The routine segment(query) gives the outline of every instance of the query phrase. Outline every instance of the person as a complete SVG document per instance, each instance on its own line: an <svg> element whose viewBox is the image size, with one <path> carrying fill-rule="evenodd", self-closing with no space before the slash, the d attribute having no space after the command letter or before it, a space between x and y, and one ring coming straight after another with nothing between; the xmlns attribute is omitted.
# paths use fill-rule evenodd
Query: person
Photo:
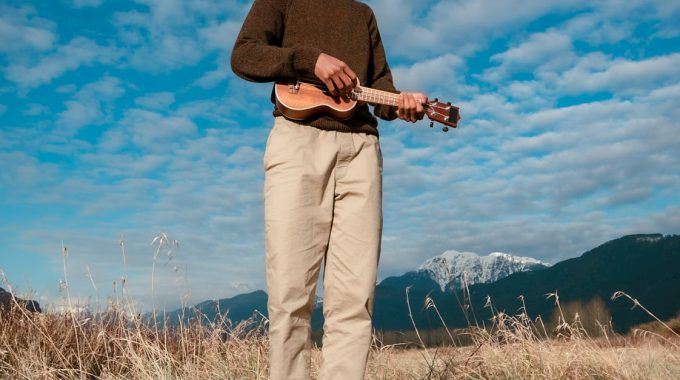
<svg viewBox="0 0 680 380"><path fill-rule="evenodd" d="M396 92L374 14L368 5L350 0L255 0L243 24L232 51L231 63L234 73L247 80L257 82L287 82L302 80L322 82L335 97L347 97L357 84L400 94L398 106L375 105L371 114L367 104L358 105L352 117L346 120L338 120L322 115L303 121L287 120L275 107L274 124L267 140L263 162L265 174L264 193L264 219L268 299L270 379L306 379L310 377L310 323L317 281L322 263L324 267L323 332L322 358L319 375L321 379L360 379L364 377L372 336L371 318L382 229L382 157L378 140L377 117L386 120L400 119L412 122L422 119L427 98L423 93Z"/></svg>

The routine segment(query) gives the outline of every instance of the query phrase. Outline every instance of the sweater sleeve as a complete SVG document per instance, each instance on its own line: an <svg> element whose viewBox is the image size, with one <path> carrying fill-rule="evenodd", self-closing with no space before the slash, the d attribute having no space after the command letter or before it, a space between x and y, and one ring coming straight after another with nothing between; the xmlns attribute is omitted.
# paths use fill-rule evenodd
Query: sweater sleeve
<svg viewBox="0 0 680 380"><path fill-rule="evenodd" d="M372 58L371 62L372 66L369 72L372 74L371 81L371 87L376 89L396 93L400 93L394 87L392 75L387 61L386 56L379 31L376 18L372 10L368 7L368 24L372 47ZM384 105L375 105L373 112L377 117L386 120L393 120L397 118L397 107Z"/></svg>
<svg viewBox="0 0 680 380"><path fill-rule="evenodd" d="M279 80L290 80L302 76L313 76L316 62L322 50L313 47L303 46L281 47L285 20L286 0L255 0L243 24L232 51L231 60L231 67L235 74L244 79L256 82L269 82Z"/></svg>

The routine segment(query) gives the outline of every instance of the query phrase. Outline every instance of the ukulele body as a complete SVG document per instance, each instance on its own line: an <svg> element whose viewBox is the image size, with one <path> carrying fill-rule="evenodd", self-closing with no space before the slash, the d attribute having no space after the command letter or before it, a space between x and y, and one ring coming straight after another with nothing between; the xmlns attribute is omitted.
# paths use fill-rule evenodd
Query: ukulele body
<svg viewBox="0 0 680 380"><path fill-rule="evenodd" d="M305 120L317 115L322 114L330 116L338 120L345 120L351 118L354 112L357 101L346 97L333 97L329 95L322 89L312 84L301 82L288 84L280 83L276 83L274 89L275 93L276 105L279 111L286 117L293 120Z"/></svg>
<svg viewBox="0 0 680 380"><path fill-rule="evenodd" d="M299 81L295 83L277 83L273 86L277 109L286 117L293 120L305 120L320 114L324 114L339 120L346 120L351 118L359 101L375 105L386 105L397 107L399 102L399 95L391 92L364 87L357 84L348 97L333 97L324 86ZM435 121L444 124L443 131L448 131L449 127L456 128L460 119L459 108L449 102L443 103L436 98L423 103L424 111L431 121L430 127L433 127Z"/></svg>

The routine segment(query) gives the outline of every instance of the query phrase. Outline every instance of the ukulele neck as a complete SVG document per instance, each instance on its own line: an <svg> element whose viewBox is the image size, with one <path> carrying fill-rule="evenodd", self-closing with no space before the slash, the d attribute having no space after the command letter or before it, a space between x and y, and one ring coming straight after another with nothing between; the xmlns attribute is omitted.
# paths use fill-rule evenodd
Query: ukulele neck
<svg viewBox="0 0 680 380"><path fill-rule="evenodd" d="M373 104L377 104L393 106L397 106L398 104L399 95L390 92L368 88L366 87L358 86L353 90L351 98L355 100L362 101Z"/></svg>

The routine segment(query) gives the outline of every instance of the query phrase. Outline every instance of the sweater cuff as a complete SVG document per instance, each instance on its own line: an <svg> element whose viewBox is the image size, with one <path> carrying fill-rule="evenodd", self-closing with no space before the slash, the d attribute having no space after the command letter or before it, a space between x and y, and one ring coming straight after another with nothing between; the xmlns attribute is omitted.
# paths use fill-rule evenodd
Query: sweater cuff
<svg viewBox="0 0 680 380"><path fill-rule="evenodd" d="M303 46L294 46L293 64L293 68L295 72L298 76L302 76L309 75L314 76L315 67L319 56L321 54L321 50L313 47Z"/></svg>
<svg viewBox="0 0 680 380"><path fill-rule="evenodd" d="M397 110L397 106L379 105L375 105L374 108L374 115L381 119L388 121L394 120L398 118Z"/></svg>

